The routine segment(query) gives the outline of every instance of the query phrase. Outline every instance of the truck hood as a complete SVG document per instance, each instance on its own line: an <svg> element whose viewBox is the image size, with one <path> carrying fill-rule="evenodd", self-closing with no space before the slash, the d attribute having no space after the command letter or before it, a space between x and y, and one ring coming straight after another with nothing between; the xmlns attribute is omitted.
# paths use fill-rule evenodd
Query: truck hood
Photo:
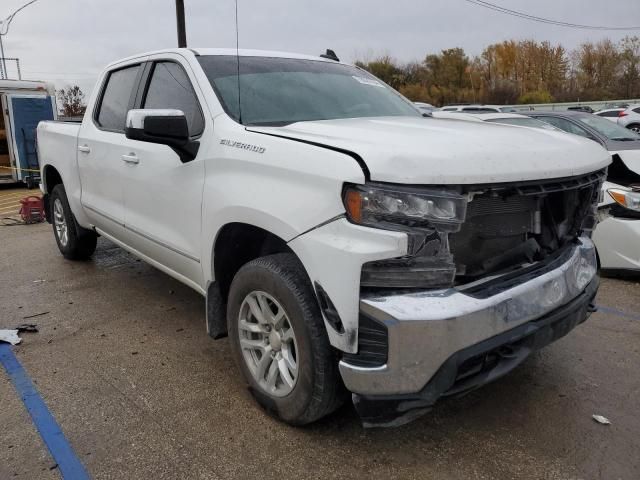
<svg viewBox="0 0 640 480"><path fill-rule="evenodd" d="M564 133L516 126L433 118L379 117L298 122L284 127L247 127L249 131L279 136L352 152L362 158L370 172L371 180L412 184L472 184L509 182L567 177L586 173L603 168L611 162L610 154L595 142Z"/></svg>

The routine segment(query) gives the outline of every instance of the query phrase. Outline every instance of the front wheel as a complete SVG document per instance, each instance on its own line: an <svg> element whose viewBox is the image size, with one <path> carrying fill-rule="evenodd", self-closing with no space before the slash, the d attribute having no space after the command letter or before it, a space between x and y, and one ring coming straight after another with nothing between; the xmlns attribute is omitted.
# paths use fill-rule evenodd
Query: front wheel
<svg viewBox="0 0 640 480"><path fill-rule="evenodd" d="M90 230L85 229L79 226L75 220L67 199L66 192L62 184L58 184L53 189L50 198L50 208L54 234L59 250L65 258L72 260L83 260L87 259L94 253L97 243L97 234Z"/></svg>
<svg viewBox="0 0 640 480"><path fill-rule="evenodd" d="M640 134L640 124L632 124L627 126L628 129L631 130L636 133Z"/></svg>
<svg viewBox="0 0 640 480"><path fill-rule="evenodd" d="M337 356L330 346L321 314L307 275L298 259L292 254L277 254L256 259L243 266L236 275L230 287L227 315L229 333L236 360L256 400L270 413L290 424L299 425L310 423L330 413L342 403L342 389L339 376Z"/></svg>

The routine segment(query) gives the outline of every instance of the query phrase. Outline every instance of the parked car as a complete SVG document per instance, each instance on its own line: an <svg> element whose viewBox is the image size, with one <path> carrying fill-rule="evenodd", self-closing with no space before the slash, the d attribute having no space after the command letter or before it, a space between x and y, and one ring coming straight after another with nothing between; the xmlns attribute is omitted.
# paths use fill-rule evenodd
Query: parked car
<svg viewBox="0 0 640 480"><path fill-rule="evenodd" d="M481 121L491 123L496 123L500 124L534 128L539 128L549 130L562 131L546 122L529 117L525 115L510 113L488 113L470 114L459 112L441 112L435 111L432 115L437 118L445 118L472 121Z"/></svg>
<svg viewBox="0 0 640 480"><path fill-rule="evenodd" d="M605 118L617 124L621 112L623 112L626 108L609 108L611 109L606 109L595 112L595 115Z"/></svg>
<svg viewBox="0 0 640 480"><path fill-rule="evenodd" d="M595 111L589 106L571 106L566 108L568 111L572 111L588 113L594 113Z"/></svg>
<svg viewBox="0 0 640 480"><path fill-rule="evenodd" d="M601 267L606 270L615 270L640 271L640 194L638 190L640 183L640 136L633 132L594 115L575 112L543 112L530 115L536 118L545 121L568 132L588 138L602 145L612 155L612 164L609 169L607 181L603 189L603 200L600 204L600 223L593 236L598 252Z"/></svg>
<svg viewBox="0 0 640 480"><path fill-rule="evenodd" d="M0 183L14 183L23 182L30 188L36 187L39 182L39 167L36 149L36 141L35 134L38 123L42 120L51 120L57 118L55 91L53 85L45 82L16 80L0 80L0 104L1 108L0 117Z"/></svg>
<svg viewBox="0 0 640 480"><path fill-rule="evenodd" d="M432 105L428 103L420 102L413 102L420 112L428 114L431 114L437 108Z"/></svg>
<svg viewBox="0 0 640 480"><path fill-rule="evenodd" d="M598 286L595 250L589 235L595 223L595 207L610 157L600 146L577 137L542 130L425 118L404 97L362 69L327 58L272 52L190 48L160 51L134 56L109 65L101 75L82 124L41 122L38 134L47 215L60 251L67 259L87 259L93 252L100 234L206 296L207 327L213 337L229 335L234 358L255 399L276 417L295 425L309 423L333 411L341 403L344 383L365 425L396 425L413 419L443 397L470 391L511 371L533 351L561 337L587 318Z"/></svg>
<svg viewBox="0 0 640 480"><path fill-rule="evenodd" d="M478 105L448 105L441 108L440 111L447 112L454 112L473 113L492 113L509 112L514 111L513 107L507 106L483 105L476 104Z"/></svg>
<svg viewBox="0 0 640 480"><path fill-rule="evenodd" d="M640 133L640 104L636 104L630 106L620 113L617 121L618 125L622 126L631 130L637 133Z"/></svg>

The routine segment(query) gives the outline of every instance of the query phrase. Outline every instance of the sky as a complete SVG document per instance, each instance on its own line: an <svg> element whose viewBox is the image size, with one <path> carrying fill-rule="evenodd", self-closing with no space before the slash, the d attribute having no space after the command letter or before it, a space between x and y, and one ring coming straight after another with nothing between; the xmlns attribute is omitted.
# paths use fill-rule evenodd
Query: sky
<svg viewBox="0 0 640 480"><path fill-rule="evenodd" d="M447 48L462 47L470 55L478 54L489 44L508 39L524 39L547 40L572 49L586 41L596 41L607 37L617 41L627 35L640 35L640 29L625 31L605 31L574 29L543 24L501 14L461 0L238 0L240 47L318 54L331 47L342 60L368 59L380 54L388 54L403 62L421 60L427 55ZM112 61L141 52L177 46L174 0L39 0L16 15L7 35L3 37L5 57L19 57L24 78L53 81L57 89L78 84L88 96L104 66ZM534 15L573 23L610 26L640 26L640 0L491 0L496 4ZM235 47L235 0L185 0L188 46L193 47ZM4 18L28 0L0 0L0 18ZM15 75L15 68L9 65L9 73Z"/></svg>

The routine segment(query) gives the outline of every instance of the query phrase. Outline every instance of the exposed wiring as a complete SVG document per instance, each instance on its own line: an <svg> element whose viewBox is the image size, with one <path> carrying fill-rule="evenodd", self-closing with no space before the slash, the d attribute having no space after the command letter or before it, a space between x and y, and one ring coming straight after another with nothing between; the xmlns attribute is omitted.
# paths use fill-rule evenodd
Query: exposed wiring
<svg viewBox="0 0 640 480"><path fill-rule="evenodd" d="M469 3L505 14L529 20L547 24L571 28L595 30L613 30L617 31L632 30L640 30L640 26L629 26L625 27L613 26L602 26L579 24L550 19L529 14L504 7L482 0L464 0Z"/></svg>

